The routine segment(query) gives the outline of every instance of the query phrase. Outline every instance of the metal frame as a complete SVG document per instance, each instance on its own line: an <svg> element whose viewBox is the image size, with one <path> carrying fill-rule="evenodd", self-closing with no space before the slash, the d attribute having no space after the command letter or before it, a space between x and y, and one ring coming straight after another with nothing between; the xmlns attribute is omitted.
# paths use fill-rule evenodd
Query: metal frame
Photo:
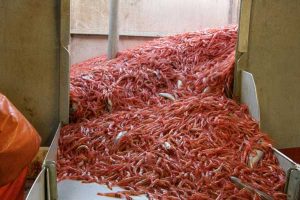
<svg viewBox="0 0 300 200"><path fill-rule="evenodd" d="M45 170L46 174L46 195L48 200L57 200L58 198L57 185L57 181L56 162L54 161L46 161L44 165Z"/></svg>
<svg viewBox="0 0 300 200"><path fill-rule="evenodd" d="M300 166L298 165L297 164L294 168L290 168L288 171L287 175L287 179L285 187L285 192L287 195L288 200L290 199L295 200L299 200L300 198Z"/></svg>
<svg viewBox="0 0 300 200"><path fill-rule="evenodd" d="M274 155L276 156L282 169L286 172L286 179L285 192L287 195L287 200L299 200L300 196L300 170L299 165L275 148L273 148ZM240 98L241 102L247 105L252 116L259 122L260 117L259 108L259 103L256 91L256 87L253 75L251 73L241 70L239 74L240 85L239 88L241 88Z"/></svg>
<svg viewBox="0 0 300 200"><path fill-rule="evenodd" d="M240 5L239 25L238 28L238 41L236 49L235 69L234 84L234 89L233 93L235 97L240 97L241 87L241 69L245 67L247 64L247 58L245 54L248 52L248 48L249 34L250 26L251 14L252 0L241 0Z"/></svg>
<svg viewBox="0 0 300 200"><path fill-rule="evenodd" d="M26 198L26 200L45 200L46 198L46 183L45 172L45 168L43 168L35 180L32 187L31 188Z"/></svg>
<svg viewBox="0 0 300 200"><path fill-rule="evenodd" d="M255 119L259 122L260 120L260 108L257 95L256 88L253 75L241 69L247 69L248 65L248 50L249 38L252 10L252 0L242 0L241 3L240 15L238 37L238 43L236 51L236 61L234 81L234 96L238 98L240 102L248 105L250 112ZM300 171L299 167L296 163L279 151L277 149L273 148L274 153L278 160L281 166L286 173L287 178L285 188L285 192L287 195L288 200L296 200L300 199Z"/></svg>
<svg viewBox="0 0 300 200"><path fill-rule="evenodd" d="M32 187L26 200L43 199L35 197L44 195L39 193L45 192L44 199L51 200L56 200L60 197L68 200L72 200L75 195L77 199L100 199L97 195L96 191L100 192L109 192L108 188L104 185L100 185L93 183L81 183L80 181L66 180L63 181L58 184L56 178L56 168L55 164L58 147L58 142L60 134L61 124L60 124L47 154L43 165L43 169ZM285 193L287 194L288 200L299 200L300 196L300 167L292 160L275 148L273 148L274 154L278 160L280 165L286 173L287 177L285 189ZM254 113L257 117L253 116L257 121L259 118L259 102L256 93L256 88L253 76L252 74L241 70L241 88L244 88L244 92L241 93L241 103L246 103L249 107L250 113ZM146 199L145 195L141 195L133 198L139 200ZM115 186L112 190L119 191L123 189ZM103 197L102 199L115 199L111 198ZM45 187L42 187L43 183ZM65 191L71 191L68 193Z"/></svg>
<svg viewBox="0 0 300 200"><path fill-rule="evenodd" d="M241 10L244 14L240 16L239 37L239 43L237 49L237 65L235 69L235 81L234 92L235 96L240 96L241 103L247 104L253 117L259 122L260 118L259 104L257 96L255 83L252 74L244 71L241 71L239 66L243 66L246 62L246 59L244 55L248 49L248 45L249 29L251 13L251 6L252 0L246 1L242 5ZM60 112L59 116L63 123L68 123L69 94L69 53L68 49L69 41L69 11L69 0L62 0L60 14L61 14L60 29L60 80ZM41 200L45 199L50 200L55 200L59 198L59 186L56 179L56 166L55 166L59 135L61 126L60 124L55 135L44 163L43 168L34 183L26 199L29 200ZM298 200L300 197L300 167L289 158L273 147L274 153L278 160L281 166L285 171L287 175L285 190L287 194L288 200ZM84 187L79 182L73 181L73 183L69 181L69 184L78 185L72 188ZM91 188L101 189L95 184L84 184ZM136 197L136 199L145 198L143 197ZM86 194L84 199L88 198Z"/></svg>
<svg viewBox="0 0 300 200"><path fill-rule="evenodd" d="M58 198L57 186L56 167L56 163L58 144L58 140L60 135L61 123L60 123L57 129L56 133L52 142L50 146L47 154L43 163L42 169L38 176L37 177L26 198L26 200L57 200Z"/></svg>

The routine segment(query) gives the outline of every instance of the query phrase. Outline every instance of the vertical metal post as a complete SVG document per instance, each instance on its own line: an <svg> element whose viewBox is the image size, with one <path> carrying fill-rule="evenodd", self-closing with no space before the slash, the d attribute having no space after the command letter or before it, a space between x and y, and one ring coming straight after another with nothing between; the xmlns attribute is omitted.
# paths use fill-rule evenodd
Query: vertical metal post
<svg viewBox="0 0 300 200"><path fill-rule="evenodd" d="M55 161L45 161L44 168L45 166L46 172L46 192L47 200L58 200L57 182L57 178L56 165Z"/></svg>
<svg viewBox="0 0 300 200"><path fill-rule="evenodd" d="M240 95L241 91L240 85L241 79L241 71L242 69L246 69L248 64L248 54L247 56L248 48L248 43L250 26L251 20L252 0L241 0L239 4L240 4L240 13L238 18L239 20L238 42L236 49L235 69L234 76L234 81L233 96L238 99Z"/></svg>
<svg viewBox="0 0 300 200"><path fill-rule="evenodd" d="M69 59L70 55L69 54L69 50L70 28L70 0L61 0L60 3L60 48L59 63L59 80L60 84L59 86L60 90L59 97L59 121L61 121L65 124L69 123L69 89L70 85L69 76L69 64L70 66Z"/></svg>
<svg viewBox="0 0 300 200"><path fill-rule="evenodd" d="M110 59L115 58L118 50L118 42L119 38L118 29L118 14L119 0L109 0L109 27L108 44L107 55L108 59Z"/></svg>

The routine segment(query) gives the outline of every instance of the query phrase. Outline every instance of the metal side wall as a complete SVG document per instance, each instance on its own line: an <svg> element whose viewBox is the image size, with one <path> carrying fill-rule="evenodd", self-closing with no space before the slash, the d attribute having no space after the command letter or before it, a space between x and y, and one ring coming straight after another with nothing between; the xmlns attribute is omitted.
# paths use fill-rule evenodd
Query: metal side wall
<svg viewBox="0 0 300 200"><path fill-rule="evenodd" d="M68 122L68 101L69 82L68 78L69 62L68 44L69 44L69 0L12 0L0 0L0 92L7 96L34 126L38 131L42 137L44 146L50 143L58 125L59 121Z"/></svg>
<svg viewBox="0 0 300 200"><path fill-rule="evenodd" d="M300 102L299 104L300 94L299 86L300 84L300 0L243 0L241 6L240 26L237 58L236 80L235 89L236 95L240 94L239 82L240 70L243 69L253 74L256 84L258 97L260 104L260 117L261 127L263 131L268 133L274 141L276 148L300 147Z"/></svg>

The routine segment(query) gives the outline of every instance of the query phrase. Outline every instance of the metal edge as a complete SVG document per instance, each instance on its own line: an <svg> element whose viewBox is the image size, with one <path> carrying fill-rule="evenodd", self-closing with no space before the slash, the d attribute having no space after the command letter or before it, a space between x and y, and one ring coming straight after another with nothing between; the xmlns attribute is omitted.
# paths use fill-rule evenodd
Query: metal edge
<svg viewBox="0 0 300 200"><path fill-rule="evenodd" d="M239 39L238 44L238 48L237 48L239 52L243 53L248 51L248 47L249 33L250 26L251 14L252 0L242 0L241 4L240 5L239 31L238 36Z"/></svg>
<svg viewBox="0 0 300 200"><path fill-rule="evenodd" d="M60 134L61 126L62 128L62 123L59 123L57 130L51 144L44 160L43 165L45 165L47 161L56 161L57 159L57 155L58 143Z"/></svg>
<svg viewBox="0 0 300 200"><path fill-rule="evenodd" d="M59 0L60 6L60 14L59 12L60 18L59 24L60 36L60 42L59 65L59 117L59 121L61 121L65 124L69 123L69 88L70 83L69 78L70 56L69 50L70 34L70 0L61 0L60 2Z"/></svg>
<svg viewBox="0 0 300 200"><path fill-rule="evenodd" d="M245 68L247 64L247 57L249 33L251 16L252 0L240 0L238 6L239 10L238 21L239 24L238 29L238 39L236 49L235 61L234 78L233 94L235 99L239 100L241 90L240 85L240 77L241 69Z"/></svg>
<svg viewBox="0 0 300 200"><path fill-rule="evenodd" d="M295 198L295 196L300 196L299 192L298 190L298 194L295 189L295 188L299 187L299 182L296 176L296 181L295 178L295 174L298 175L299 171L300 171L297 163L296 163L291 159L281 152L275 148L271 148L273 149L273 152L277 159L281 168L285 171L286 177L284 191L287 195L287 200L298 200L298 197ZM292 173L296 170L298 173ZM298 183L298 187L297 185Z"/></svg>
<svg viewBox="0 0 300 200"><path fill-rule="evenodd" d="M252 74L246 71L242 70L241 71L240 77L241 81L241 85L240 87L241 89L240 102L247 105L249 110L249 112L252 116L259 124L260 126L260 109L259 102L257 94L256 86L254 78Z"/></svg>
<svg viewBox="0 0 300 200"><path fill-rule="evenodd" d="M283 169L286 174L286 181L284 191L287 195L287 200L297 200L300 196L299 192L300 182L300 169L299 165L287 156L272 146L273 153L277 159L281 168ZM250 114L259 122L260 118L259 109L259 105L256 87L253 75L251 73L241 70L240 73L240 84L239 88L241 89L240 94L240 101L248 106Z"/></svg>
<svg viewBox="0 0 300 200"><path fill-rule="evenodd" d="M140 32L142 33L136 32L122 32L118 35L121 37L139 37L156 38L166 36L168 36L177 34L179 33L175 33L163 34L155 32ZM100 36L104 36L108 37L108 32L99 31L95 29L91 29L90 31L85 31L74 29L72 29L70 33L72 34L70 35L87 35Z"/></svg>
<svg viewBox="0 0 300 200"><path fill-rule="evenodd" d="M45 174L46 170L44 167L40 172L36 179L35 180L27 195L25 199L28 200L33 200L40 199L38 200L46 199L46 189L45 184L46 180L45 179Z"/></svg>
<svg viewBox="0 0 300 200"><path fill-rule="evenodd" d="M56 170L55 165L59 138L61 129L62 123L59 123L57 130L50 146L45 158L43 162L43 166L41 171L35 180L27 195L26 200L34 200L38 199L40 200L45 199L52 200L57 199L57 187L56 174Z"/></svg>
<svg viewBox="0 0 300 200"><path fill-rule="evenodd" d="M259 122L260 120L260 115L259 102L257 94L256 86L253 75L247 71L241 70L241 84L240 88L244 89L241 92L241 102L239 103L243 103L247 105L249 109L250 114ZM273 150L275 155L286 172L290 168L295 168L298 164L278 150L276 148L272 147Z"/></svg>
<svg viewBox="0 0 300 200"><path fill-rule="evenodd" d="M45 170L45 184L46 190L45 192L48 200L56 200L58 199L57 180L56 163L57 157L58 141L59 143L60 131L62 126L62 122L60 122L58 126L57 130L50 146L47 154L43 163L43 167Z"/></svg>
<svg viewBox="0 0 300 200"><path fill-rule="evenodd" d="M280 164L280 166L285 170L286 174L290 168L297 168L297 163L295 162L290 158L281 152L277 149L273 147L272 148L274 153Z"/></svg>

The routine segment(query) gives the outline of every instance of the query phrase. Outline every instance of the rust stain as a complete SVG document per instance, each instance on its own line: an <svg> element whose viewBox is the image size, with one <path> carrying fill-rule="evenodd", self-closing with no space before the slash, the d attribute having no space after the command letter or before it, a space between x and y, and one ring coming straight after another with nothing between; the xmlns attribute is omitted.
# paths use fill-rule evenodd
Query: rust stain
<svg viewBox="0 0 300 200"><path fill-rule="evenodd" d="M32 99L30 98L23 97L25 98L23 98L24 102L24 110L26 113L27 114L32 118L34 117L35 113L33 109L30 105L32 103Z"/></svg>

